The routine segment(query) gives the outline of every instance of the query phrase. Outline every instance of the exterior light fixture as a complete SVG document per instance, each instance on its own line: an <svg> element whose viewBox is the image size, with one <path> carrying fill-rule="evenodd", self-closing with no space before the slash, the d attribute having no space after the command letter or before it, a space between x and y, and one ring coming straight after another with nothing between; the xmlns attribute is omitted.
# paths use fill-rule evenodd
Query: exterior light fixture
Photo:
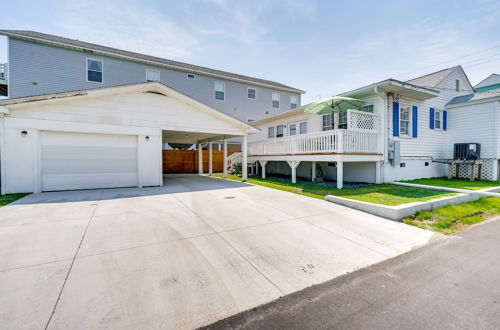
<svg viewBox="0 0 500 330"><path fill-rule="evenodd" d="M146 136L145 139L147 141L149 141L150 137L148 136Z"/></svg>
<svg viewBox="0 0 500 330"><path fill-rule="evenodd" d="M22 137L26 137L28 134L29 133L25 130L24 129L21 133Z"/></svg>

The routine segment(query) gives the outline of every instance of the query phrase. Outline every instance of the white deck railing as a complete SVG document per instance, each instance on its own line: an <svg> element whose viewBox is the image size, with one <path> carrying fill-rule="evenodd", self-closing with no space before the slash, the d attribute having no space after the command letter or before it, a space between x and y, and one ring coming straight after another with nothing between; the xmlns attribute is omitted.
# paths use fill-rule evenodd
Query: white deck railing
<svg viewBox="0 0 500 330"><path fill-rule="evenodd" d="M289 155L306 154L329 153L359 153L361 154L378 152L378 133L375 131L356 131L339 129L321 132L317 132L267 140L248 143L248 155Z"/></svg>

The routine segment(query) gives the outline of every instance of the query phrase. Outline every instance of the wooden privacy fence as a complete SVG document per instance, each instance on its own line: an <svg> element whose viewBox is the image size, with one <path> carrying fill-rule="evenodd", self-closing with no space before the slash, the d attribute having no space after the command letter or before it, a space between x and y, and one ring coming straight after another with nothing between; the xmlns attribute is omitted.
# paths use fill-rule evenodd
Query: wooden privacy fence
<svg viewBox="0 0 500 330"><path fill-rule="evenodd" d="M198 173L198 150L163 150L162 155L163 173ZM213 172L223 172L223 151L214 150L212 151L213 159ZM208 150L203 150L203 172L208 174L208 163L209 157ZM228 151L228 156L234 153L240 151Z"/></svg>

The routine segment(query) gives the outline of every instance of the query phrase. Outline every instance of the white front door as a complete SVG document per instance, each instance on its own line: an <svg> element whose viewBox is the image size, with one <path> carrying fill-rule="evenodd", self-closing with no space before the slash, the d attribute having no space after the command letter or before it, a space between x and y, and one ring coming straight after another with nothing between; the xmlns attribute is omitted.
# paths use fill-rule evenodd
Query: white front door
<svg viewBox="0 0 500 330"><path fill-rule="evenodd" d="M117 135L57 132L41 132L41 157L42 191L49 191L103 188L129 187L138 185L137 156L137 136L129 135Z"/></svg>

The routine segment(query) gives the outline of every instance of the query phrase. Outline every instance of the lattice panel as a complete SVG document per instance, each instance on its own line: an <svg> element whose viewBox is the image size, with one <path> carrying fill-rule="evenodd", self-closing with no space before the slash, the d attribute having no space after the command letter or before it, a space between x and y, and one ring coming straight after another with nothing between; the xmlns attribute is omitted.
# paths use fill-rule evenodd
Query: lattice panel
<svg viewBox="0 0 500 330"><path fill-rule="evenodd" d="M495 159L482 159L481 180L496 180L496 168L495 163L499 160ZM459 170L459 178L470 179L470 171L471 165L462 164L458 166ZM451 169L451 176L456 178L456 170L457 166L452 164ZM474 179L477 179L479 170L479 166L475 166L474 171Z"/></svg>
<svg viewBox="0 0 500 330"><path fill-rule="evenodd" d="M378 115L373 113L360 111L349 109L347 119L348 125L348 129L351 130L376 131L378 131Z"/></svg>

